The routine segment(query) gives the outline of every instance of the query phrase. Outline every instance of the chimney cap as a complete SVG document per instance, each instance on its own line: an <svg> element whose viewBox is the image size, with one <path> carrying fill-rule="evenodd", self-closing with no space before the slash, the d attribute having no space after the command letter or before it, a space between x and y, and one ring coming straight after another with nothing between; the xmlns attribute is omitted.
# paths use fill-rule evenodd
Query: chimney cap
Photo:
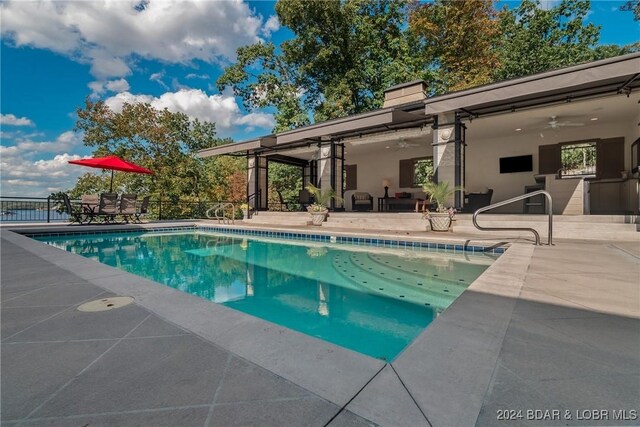
<svg viewBox="0 0 640 427"><path fill-rule="evenodd" d="M395 85L388 88L384 91L385 93L391 91L401 89L407 87L413 86L421 83L424 88L426 86L426 82L424 80L420 79L416 79L416 80L411 81Z"/></svg>

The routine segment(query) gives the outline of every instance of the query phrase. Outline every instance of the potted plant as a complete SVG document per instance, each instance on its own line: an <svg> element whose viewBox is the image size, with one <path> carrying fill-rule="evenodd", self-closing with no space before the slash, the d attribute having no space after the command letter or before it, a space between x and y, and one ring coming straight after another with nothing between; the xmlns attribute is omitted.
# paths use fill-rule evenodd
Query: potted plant
<svg viewBox="0 0 640 427"><path fill-rule="evenodd" d="M241 212L242 210L243 219L246 220L248 219L249 215L249 208L248 204L244 203L243 202L240 206Z"/></svg>
<svg viewBox="0 0 640 427"><path fill-rule="evenodd" d="M451 187L450 189L448 182L433 183L435 182L425 182L423 185L423 189L428 195L429 201L436 204L436 212L427 211L424 216L430 221L431 230L436 231L447 231L451 228L452 220L455 214L455 210L452 208L446 208L445 204L447 200L453 196L456 191L462 191L462 187Z"/></svg>
<svg viewBox="0 0 640 427"><path fill-rule="evenodd" d="M332 199L333 199L339 202L343 200L332 188L323 191L312 184L307 184L306 190L314 197L314 203L308 206L307 210L312 215L312 224L320 227L325 220L328 214L328 205Z"/></svg>

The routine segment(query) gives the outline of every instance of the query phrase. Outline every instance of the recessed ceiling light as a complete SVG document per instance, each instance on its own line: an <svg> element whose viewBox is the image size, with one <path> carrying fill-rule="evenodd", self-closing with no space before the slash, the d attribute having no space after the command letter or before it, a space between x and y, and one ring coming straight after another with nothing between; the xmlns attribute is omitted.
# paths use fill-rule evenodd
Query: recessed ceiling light
<svg viewBox="0 0 640 427"><path fill-rule="evenodd" d="M520 128L516 128L515 131L519 132L519 131L523 130Z"/></svg>
<svg viewBox="0 0 640 427"><path fill-rule="evenodd" d="M598 119L598 117L593 117L589 119L592 121L597 121Z"/></svg>
<svg viewBox="0 0 640 427"><path fill-rule="evenodd" d="M384 147L387 149L388 149L391 147L389 146Z"/></svg>

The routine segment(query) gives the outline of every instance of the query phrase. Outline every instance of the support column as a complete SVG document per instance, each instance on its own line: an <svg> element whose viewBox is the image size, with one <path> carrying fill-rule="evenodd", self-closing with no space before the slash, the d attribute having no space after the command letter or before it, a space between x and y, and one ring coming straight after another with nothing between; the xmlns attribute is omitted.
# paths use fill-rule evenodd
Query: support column
<svg viewBox="0 0 640 427"><path fill-rule="evenodd" d="M254 195L251 201L250 208L254 210L262 210L267 209L268 192L267 185L267 172L267 159L258 155L252 155L248 157L247 164L247 196L248 198Z"/></svg>
<svg viewBox="0 0 640 427"><path fill-rule="evenodd" d="M458 115L453 113L439 115L437 119L433 135L433 146L435 177L436 182L448 182L450 187L464 187L465 166L464 151L465 128ZM464 202L464 191L458 191L452 199L447 201L447 205L453 206L457 209L462 209Z"/></svg>
<svg viewBox="0 0 640 427"><path fill-rule="evenodd" d="M338 196L343 197L343 164L344 160L343 156L344 148L341 144L331 142L323 145L319 148L319 154L317 164L318 170L317 174L318 182L318 186L322 191L326 191L330 189L334 190ZM342 210L344 205L342 201L338 202L333 198L329 206L332 209Z"/></svg>

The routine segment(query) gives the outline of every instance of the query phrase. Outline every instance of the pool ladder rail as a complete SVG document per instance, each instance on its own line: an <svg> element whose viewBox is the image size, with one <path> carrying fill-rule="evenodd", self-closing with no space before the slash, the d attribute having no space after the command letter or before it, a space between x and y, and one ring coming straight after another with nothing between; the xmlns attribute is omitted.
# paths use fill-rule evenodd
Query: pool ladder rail
<svg viewBox="0 0 640 427"><path fill-rule="evenodd" d="M209 219L214 219L218 221L218 223L222 223L227 225L231 224L235 224L235 217L236 209L234 203L218 203L206 211L206 217Z"/></svg>
<svg viewBox="0 0 640 427"><path fill-rule="evenodd" d="M528 193L483 207L475 211L472 218L473 225L479 230L484 231L528 231L533 233L535 237L535 245L541 245L541 241L539 233L535 229L527 227L485 227L478 225L477 218L480 213L516 202L540 195L544 195L547 200L548 232L548 238L547 245L553 245L553 213L552 198L550 194L544 190L540 190Z"/></svg>

